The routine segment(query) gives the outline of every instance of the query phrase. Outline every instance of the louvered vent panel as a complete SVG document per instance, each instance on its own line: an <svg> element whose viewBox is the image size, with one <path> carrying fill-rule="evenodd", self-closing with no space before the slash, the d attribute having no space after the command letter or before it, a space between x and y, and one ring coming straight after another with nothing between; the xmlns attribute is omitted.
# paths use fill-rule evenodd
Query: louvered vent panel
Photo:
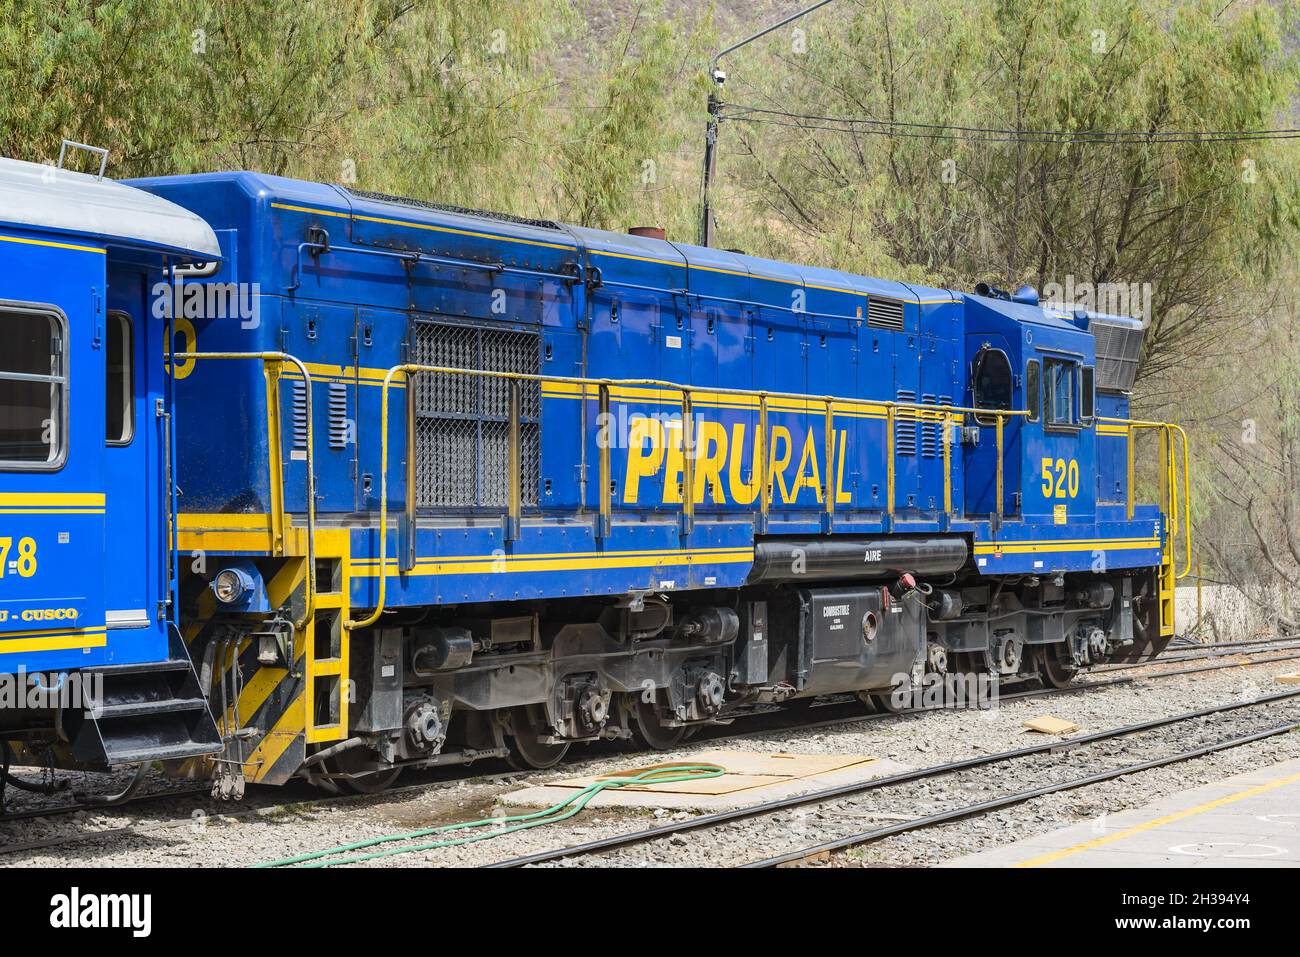
<svg viewBox="0 0 1300 957"><path fill-rule="evenodd" d="M347 386L342 383L330 383L328 387L328 418L329 448L337 450L345 449L348 443L349 424L348 419Z"/></svg>
<svg viewBox="0 0 1300 957"><path fill-rule="evenodd" d="M463 375L426 373L415 376L416 414L416 507L506 507L508 499L509 411L509 381ZM417 364L536 375L540 372L540 336L534 332L421 321L416 323L413 361ZM540 384L528 381L520 386L521 497L524 505L536 505L540 475Z"/></svg>
<svg viewBox="0 0 1300 957"><path fill-rule="evenodd" d="M920 425L921 437L921 453L923 458L934 458L942 455L943 427L943 420L940 413L934 413L932 417L925 419ZM927 405L948 406L952 404L952 397L945 395L923 394L922 403Z"/></svg>
<svg viewBox="0 0 1300 957"><path fill-rule="evenodd" d="M895 455L915 456L917 452L917 422L916 413L910 409L898 409L896 413L895 428ZM916 403L916 394L909 390L899 390L896 397L900 403Z"/></svg>
<svg viewBox="0 0 1300 957"><path fill-rule="evenodd" d="M304 381L293 381L292 396L293 447L297 450L306 450L307 446L308 428L306 405L306 387Z"/></svg>
<svg viewBox="0 0 1300 957"><path fill-rule="evenodd" d="M904 330L904 307L901 301L869 296L868 301L868 322L870 326L900 330Z"/></svg>
<svg viewBox="0 0 1300 957"><path fill-rule="evenodd" d="M939 451L938 443L939 439L939 425L934 419L927 417L922 422L920 427L921 437L921 454L923 458L935 458ZM932 394L923 394L922 403L928 405L936 405L936 396Z"/></svg>

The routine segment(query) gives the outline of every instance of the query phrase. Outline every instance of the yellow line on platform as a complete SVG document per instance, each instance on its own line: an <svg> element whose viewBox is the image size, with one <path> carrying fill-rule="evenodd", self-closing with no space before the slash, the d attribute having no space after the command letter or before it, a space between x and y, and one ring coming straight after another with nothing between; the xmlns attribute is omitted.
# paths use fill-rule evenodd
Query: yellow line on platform
<svg viewBox="0 0 1300 957"><path fill-rule="evenodd" d="M1157 818L1099 838L1046 854L1012 865L1019 868L1035 867L1054 862L1075 854L1110 844L1131 836L1148 831L1167 824L1182 820L1252 797L1272 791L1292 783L1300 782L1300 774L1295 774L1227 796Z"/></svg>

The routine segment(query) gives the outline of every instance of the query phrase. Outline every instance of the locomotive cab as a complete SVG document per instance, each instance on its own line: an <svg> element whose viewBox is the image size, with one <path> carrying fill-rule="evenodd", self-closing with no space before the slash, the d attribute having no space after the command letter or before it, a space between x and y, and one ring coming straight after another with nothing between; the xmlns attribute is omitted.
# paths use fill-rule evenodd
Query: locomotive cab
<svg viewBox="0 0 1300 957"><path fill-rule="evenodd" d="M1093 427L1096 417L1094 337L1066 319L1035 304L978 297L969 300L966 346L970 388L968 399L974 407L1022 412L1004 423L1002 431L1002 498L1000 514L997 505L997 422L990 417L974 416L979 436L968 447L967 509L970 514L993 514L1028 523L1063 526L1096 521L1097 484L1089 473L1095 456ZM972 474L984 477L982 481L971 481Z"/></svg>

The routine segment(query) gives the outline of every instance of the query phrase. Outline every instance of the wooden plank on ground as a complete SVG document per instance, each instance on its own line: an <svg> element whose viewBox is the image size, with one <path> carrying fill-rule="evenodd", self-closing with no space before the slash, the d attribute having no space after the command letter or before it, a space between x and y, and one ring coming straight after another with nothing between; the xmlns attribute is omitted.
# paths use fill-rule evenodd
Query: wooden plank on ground
<svg viewBox="0 0 1300 957"><path fill-rule="evenodd" d="M1078 724L1048 715L1044 715L1027 720L1023 722L1024 727L1032 731L1055 735L1064 735L1078 730Z"/></svg>

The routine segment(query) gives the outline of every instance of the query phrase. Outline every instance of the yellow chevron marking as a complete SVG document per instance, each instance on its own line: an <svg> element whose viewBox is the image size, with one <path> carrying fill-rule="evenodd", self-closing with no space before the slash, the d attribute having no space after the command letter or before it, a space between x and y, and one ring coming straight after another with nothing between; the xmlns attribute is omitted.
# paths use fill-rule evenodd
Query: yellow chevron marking
<svg viewBox="0 0 1300 957"><path fill-rule="evenodd" d="M287 669L261 667L244 685L238 702L241 721L249 722L280 683L289 673ZM224 727L234 728L234 703L226 710Z"/></svg>
<svg viewBox="0 0 1300 957"><path fill-rule="evenodd" d="M195 618L186 625L183 635L184 642L188 645L199 635L215 612L216 604L216 598L211 588L205 588L198 598L198 606Z"/></svg>
<svg viewBox="0 0 1300 957"><path fill-rule="evenodd" d="M246 776L250 781L257 782L268 774L285 752L303 732L305 727L304 696L300 693L288 706L275 725L264 736L245 762Z"/></svg>
<svg viewBox="0 0 1300 957"><path fill-rule="evenodd" d="M305 580L306 570L304 561L289 561L275 574L267 585L268 599L272 607L279 607L285 604L296 589Z"/></svg>

